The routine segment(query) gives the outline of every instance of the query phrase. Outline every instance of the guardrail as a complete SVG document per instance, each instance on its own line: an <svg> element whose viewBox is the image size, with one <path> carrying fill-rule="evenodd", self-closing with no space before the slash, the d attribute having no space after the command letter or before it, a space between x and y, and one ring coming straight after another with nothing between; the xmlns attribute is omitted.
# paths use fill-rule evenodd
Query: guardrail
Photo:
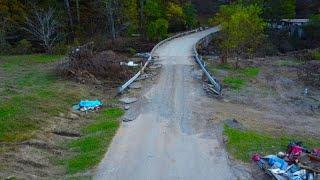
<svg viewBox="0 0 320 180"><path fill-rule="evenodd" d="M122 86L118 87L118 93L121 93L141 75L142 75L145 69L151 61L156 50L158 48L165 43L179 37L183 36L200 31L201 29L199 28L197 29L181 33L178 34L168 38L158 43L152 50L148 59L145 64L137 74L136 74L129 80L124 84ZM204 61L203 61L201 56L198 54L197 50L197 46L203 42L207 37L207 36L198 41L194 46L193 48L195 56L195 59L200 66L202 70L207 77L210 82L213 86L213 89L212 89L217 95L221 95L222 88L217 79L213 76L206 70ZM217 31L219 31L219 26L218 29Z"/></svg>
<svg viewBox="0 0 320 180"><path fill-rule="evenodd" d="M149 57L145 64L137 74L136 74L129 80L124 84L122 86L118 87L118 93L121 93L141 75L142 75L144 71L147 66L151 61L153 57L153 55L157 48L158 48L165 43L179 37L183 36L196 32L197 32L201 29L197 29L193 30L181 33L178 34L168 38L160 42L155 46L154 47L151 52Z"/></svg>
<svg viewBox="0 0 320 180"><path fill-rule="evenodd" d="M198 54L197 49L198 45L202 44L203 42L207 40L208 36L212 36L210 35L207 36L201 39L194 45L193 49L195 56L194 56L196 61L199 65L202 70L208 79L211 84L212 84L212 88L209 88L216 94L221 96L222 88L219 82L214 76L209 73L205 67L205 63L202 58L202 56ZM218 28L217 31L219 31L219 27L216 28Z"/></svg>

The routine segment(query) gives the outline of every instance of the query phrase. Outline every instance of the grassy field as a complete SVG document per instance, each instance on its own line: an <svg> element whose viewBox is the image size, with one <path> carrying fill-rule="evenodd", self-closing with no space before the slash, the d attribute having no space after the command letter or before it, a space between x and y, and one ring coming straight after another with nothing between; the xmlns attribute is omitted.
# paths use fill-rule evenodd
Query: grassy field
<svg viewBox="0 0 320 180"><path fill-rule="evenodd" d="M256 77L260 73L260 69L256 67L251 67L236 69L229 63L223 64L213 65L209 63L207 64L207 68L212 74L216 74L215 75L219 73L218 71L221 70L226 71L228 75L224 77L222 77L223 83L232 90L238 91L245 86L246 86L248 80L249 80Z"/></svg>
<svg viewBox="0 0 320 180"><path fill-rule="evenodd" d="M228 76L224 77L223 82L226 85L231 89L234 90L239 90L246 85L248 80L254 78L259 74L260 70L260 69L255 67L251 67L240 69L234 69L231 64L220 64L215 67L210 67L209 69L213 74L218 69L223 70L228 72Z"/></svg>
<svg viewBox="0 0 320 180"><path fill-rule="evenodd" d="M58 117L62 114L68 114L72 105L83 99L101 99L113 103L118 101L115 99L106 99L106 95L102 93L103 90L96 89L89 86L61 79L54 72L55 63L60 60L61 56L38 54L40 55L0 56L0 143L4 143L13 144L32 139L38 139L38 133L52 124L52 118ZM59 160L64 162L57 165L63 165L69 174L86 170L94 166L100 161L107 149L107 147L119 126L118 118L124 113L121 109L107 109L97 113L90 114L85 118L89 118L82 128L81 138L64 143L56 142L58 146L61 146L68 150L68 156L64 156ZM9 151L12 153L12 148L0 147L0 154Z"/></svg>
<svg viewBox="0 0 320 180"><path fill-rule="evenodd" d="M295 140L303 142L306 147L311 148L320 147L320 139L311 139L307 137L299 136L289 136L285 135L279 136L275 136L268 134L263 134L253 131L243 131L238 129L234 129L229 127L225 124L224 130L224 134L228 137L227 146L228 151L236 158L245 162L249 162L253 153L260 153L264 155L272 154L276 154L281 151L285 152L289 143Z"/></svg>
<svg viewBox="0 0 320 180"><path fill-rule="evenodd" d="M34 54L30 55L24 55L6 56L0 56L0 59L3 64L0 66L3 68L7 71L14 71L22 67L27 67L33 64L33 65L37 64L44 63L54 62L62 58L64 56L58 55L53 55L37 54Z"/></svg>
<svg viewBox="0 0 320 180"><path fill-rule="evenodd" d="M87 126L82 129L84 136L79 139L72 142L68 145L72 150L76 152L76 155L66 161L65 163L67 167L67 171L70 175L84 170L89 169L98 164L103 157L106 151L106 147L108 146L112 139L119 126L118 118L123 115L123 110L116 108L107 109L102 113L95 117L94 123L93 121Z"/></svg>
<svg viewBox="0 0 320 180"><path fill-rule="evenodd" d="M1 83L0 94L0 142L17 142L29 139L33 136L34 131L40 128L41 124L49 117L65 111L67 106L74 102L78 97L79 93L75 91L65 91L65 85L58 83L57 78L52 72L46 71L46 69L40 68L40 66L60 59L60 56L42 55L27 55L23 56L0 56L0 72L4 79Z"/></svg>

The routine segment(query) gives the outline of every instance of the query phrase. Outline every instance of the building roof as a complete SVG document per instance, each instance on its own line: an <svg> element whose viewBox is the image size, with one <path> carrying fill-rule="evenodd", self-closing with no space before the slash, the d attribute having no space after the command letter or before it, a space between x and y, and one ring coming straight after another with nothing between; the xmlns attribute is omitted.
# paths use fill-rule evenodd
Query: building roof
<svg viewBox="0 0 320 180"><path fill-rule="evenodd" d="M293 23L307 23L311 20L307 19L283 19L280 21L284 22Z"/></svg>

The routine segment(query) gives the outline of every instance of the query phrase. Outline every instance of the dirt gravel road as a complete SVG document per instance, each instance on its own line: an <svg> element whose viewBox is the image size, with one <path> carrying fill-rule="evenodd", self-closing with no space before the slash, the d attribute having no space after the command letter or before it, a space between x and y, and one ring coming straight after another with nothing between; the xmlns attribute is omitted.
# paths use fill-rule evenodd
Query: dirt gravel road
<svg viewBox="0 0 320 180"><path fill-rule="evenodd" d="M166 43L159 48L155 53L160 57L157 61L163 65L159 78L149 90L144 93L139 103L132 106L141 106L138 108L131 108L127 114L138 112L135 120L128 123L123 123L110 146L108 152L96 170L94 179L123 180L164 180L179 179L202 180L235 179L228 162L225 150L220 145L210 122L210 114L207 110L208 101L213 101L206 96L201 87L201 82L195 76L199 70L192 56L192 47L199 39L218 30L213 28L207 30L179 38Z"/></svg>

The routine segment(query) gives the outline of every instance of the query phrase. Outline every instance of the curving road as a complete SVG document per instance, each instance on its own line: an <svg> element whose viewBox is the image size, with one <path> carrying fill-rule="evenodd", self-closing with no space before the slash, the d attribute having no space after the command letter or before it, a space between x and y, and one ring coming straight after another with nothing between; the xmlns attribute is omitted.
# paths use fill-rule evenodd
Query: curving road
<svg viewBox="0 0 320 180"><path fill-rule="evenodd" d="M133 113L138 111L137 118L133 121L129 123L123 123L110 146L108 152L97 169L94 179L121 180L174 180L178 179L203 180L234 179L225 151L220 145L210 123L210 114L206 113L209 108L206 104L208 100L201 87L201 82L194 77L198 69L192 57L192 47L198 40L218 30L215 28L182 37L166 43L157 49L155 53L159 57L158 62L163 65L159 79L144 95L139 104L140 111L135 108L131 109L127 114Z"/></svg>

